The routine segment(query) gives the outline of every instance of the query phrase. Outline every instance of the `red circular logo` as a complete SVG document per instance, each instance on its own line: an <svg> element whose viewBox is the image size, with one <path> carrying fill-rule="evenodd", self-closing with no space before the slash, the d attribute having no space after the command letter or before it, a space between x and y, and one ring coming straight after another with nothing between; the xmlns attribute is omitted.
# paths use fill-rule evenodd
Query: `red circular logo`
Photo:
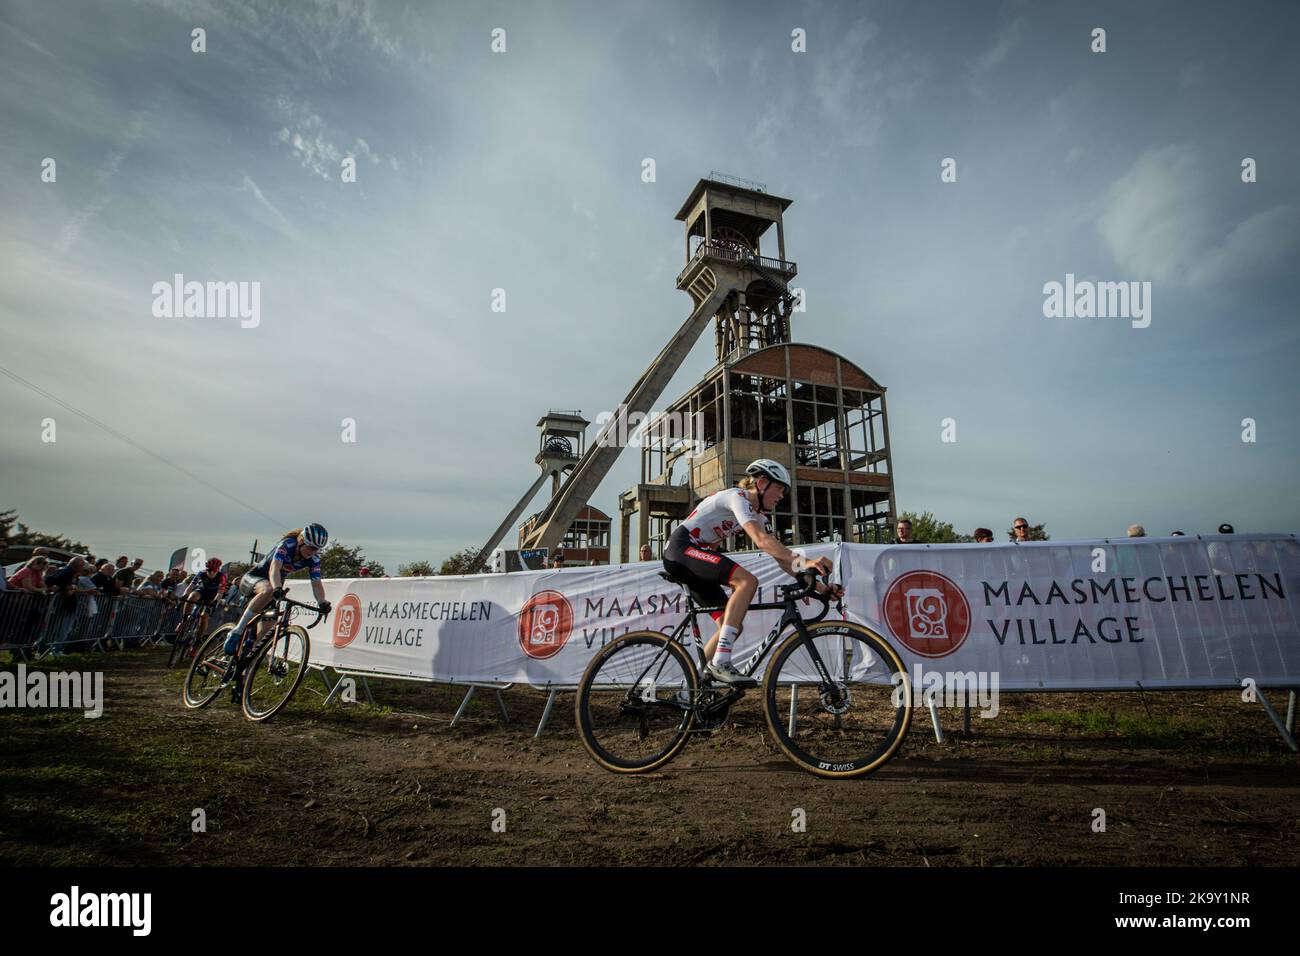
<svg viewBox="0 0 1300 956"><path fill-rule="evenodd" d="M971 619L971 611L965 595L957 585L945 576L932 571L911 571L896 579L886 593L883 604L883 616L894 636L915 653L927 657L941 657L950 654L959 648L969 634Z"/></svg>
<svg viewBox="0 0 1300 956"><path fill-rule="evenodd" d="M360 601L356 594L348 592L333 609L333 646L341 648L351 643L361 629L362 617Z"/></svg>
<svg viewBox="0 0 1300 956"><path fill-rule="evenodd" d="M562 593L552 590L544 590L533 595L522 608L519 615L518 634L519 643L525 654L536 659L549 658L560 652L572 632L573 616L571 605Z"/></svg>

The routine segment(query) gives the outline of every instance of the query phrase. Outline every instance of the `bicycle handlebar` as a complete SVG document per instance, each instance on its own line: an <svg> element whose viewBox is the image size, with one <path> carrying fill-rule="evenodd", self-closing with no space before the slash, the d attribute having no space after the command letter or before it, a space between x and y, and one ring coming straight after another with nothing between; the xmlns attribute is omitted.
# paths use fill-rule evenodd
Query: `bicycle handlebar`
<svg viewBox="0 0 1300 956"><path fill-rule="evenodd" d="M803 620L808 623L815 623L825 618L829 612L833 596L829 593L820 593L815 590L819 576L829 587L829 574L819 575L815 569L806 569L795 576L803 583L781 586L780 590L784 598L791 601L806 600L810 598L816 599L822 603L822 609L817 615ZM842 611L842 602L839 606Z"/></svg>
<svg viewBox="0 0 1300 956"><path fill-rule="evenodd" d="M319 605L309 604L291 599L286 596L282 596L279 601L287 606L301 608L310 611L316 612L316 619L310 624L306 626L309 631L323 621L325 617L325 613Z"/></svg>

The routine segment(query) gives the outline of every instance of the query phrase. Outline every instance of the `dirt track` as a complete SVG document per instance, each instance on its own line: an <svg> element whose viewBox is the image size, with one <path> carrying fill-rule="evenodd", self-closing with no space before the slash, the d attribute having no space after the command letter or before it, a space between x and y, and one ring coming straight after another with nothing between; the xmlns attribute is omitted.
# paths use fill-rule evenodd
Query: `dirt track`
<svg viewBox="0 0 1300 956"><path fill-rule="evenodd" d="M508 691L511 724L501 727L490 695L476 699L462 724L449 728L460 691L388 681L371 685L382 708L320 705L321 685L312 682L271 724L251 725L225 699L198 713L179 706L180 674L166 671L156 649L82 658L63 666L105 670L106 713L97 721L64 713L0 712L0 861L23 863L206 864L568 864L811 863L913 865L1295 865L1300 862L1300 760L1286 750L1258 704L1243 704L1236 694L1063 695L1005 696L997 720L976 721L972 737L959 737L959 713L947 714L949 741L939 746L924 718L916 720L900 756L869 779L826 782L794 768L767 742L756 704L739 707L727 732L695 742L664 771L645 777L620 777L600 770L588 758L573 729L571 694L563 697L542 740L531 739L544 699L531 691ZM206 811L207 833L192 833L193 809ZM1094 807L1106 812L1106 833L1092 832ZM791 831L794 808L806 813L806 832ZM492 830L496 808L504 809L505 833Z"/></svg>

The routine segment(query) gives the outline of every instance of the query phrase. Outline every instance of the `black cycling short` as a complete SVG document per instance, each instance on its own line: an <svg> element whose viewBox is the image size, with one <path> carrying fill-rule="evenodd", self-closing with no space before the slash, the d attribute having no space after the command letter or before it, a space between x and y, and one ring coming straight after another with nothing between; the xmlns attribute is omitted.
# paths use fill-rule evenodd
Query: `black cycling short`
<svg viewBox="0 0 1300 956"><path fill-rule="evenodd" d="M727 556L693 544L684 529L678 528L669 538L663 557L664 567L672 576L686 584L696 604L705 607L719 607L727 604L728 596L721 586L728 585L735 570L739 566Z"/></svg>

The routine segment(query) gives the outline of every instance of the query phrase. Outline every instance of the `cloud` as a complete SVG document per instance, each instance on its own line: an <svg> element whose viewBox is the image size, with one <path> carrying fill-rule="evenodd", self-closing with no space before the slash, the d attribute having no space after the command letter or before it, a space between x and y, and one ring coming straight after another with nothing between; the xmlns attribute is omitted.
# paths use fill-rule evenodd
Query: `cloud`
<svg viewBox="0 0 1300 956"><path fill-rule="evenodd" d="M279 230L288 237L296 241L300 238L298 232L276 206L267 199L256 183L246 174L238 191L251 193L258 204L270 213Z"/></svg>
<svg viewBox="0 0 1300 956"><path fill-rule="evenodd" d="M862 73L862 66L869 61L866 52L868 44L880 33L880 27L870 20L860 19L829 44L827 53L811 52L805 55L816 56L813 83L813 91L824 111L833 114L843 114L858 104L859 96L866 80Z"/></svg>
<svg viewBox="0 0 1300 956"><path fill-rule="evenodd" d="M1300 254L1300 205L1285 204L1251 216L1233 228L1222 243L1207 251L1189 272L1189 284L1202 285L1280 274L1292 269Z"/></svg>
<svg viewBox="0 0 1300 956"><path fill-rule="evenodd" d="M1147 151L1107 190L1096 226L1119 266L1141 278L1196 286L1263 276L1285 268L1294 261L1300 233L1300 214L1293 204L1280 205L1232 224L1232 210L1190 146L1171 145Z"/></svg>
<svg viewBox="0 0 1300 956"><path fill-rule="evenodd" d="M993 45L982 53L975 59L973 70L977 77L985 76L1006 60L1011 51L1016 47L1024 30L1025 20L1018 18L1002 26Z"/></svg>
<svg viewBox="0 0 1300 956"><path fill-rule="evenodd" d="M55 248L58 255L65 255L78 240L85 229L110 203L112 199L111 195L105 194L96 198L76 211L62 227Z"/></svg>
<svg viewBox="0 0 1300 956"><path fill-rule="evenodd" d="M54 55L47 50L30 37L15 28L11 25L6 23L0 23L3 26L17 36L22 43L49 58L55 58Z"/></svg>
<svg viewBox="0 0 1300 956"><path fill-rule="evenodd" d="M287 95L281 94L275 100L275 108L288 119L290 126L283 127L274 135L277 141L288 146L302 166L323 179L330 180L338 175L341 161L344 157L363 158L376 165L384 161L384 155L373 150L368 141L360 137L352 137L328 129L325 120L306 103L296 104ZM387 158L392 168L397 169L396 159L389 154ZM338 142L346 142L350 137L353 141L350 147L339 147Z"/></svg>
<svg viewBox="0 0 1300 956"><path fill-rule="evenodd" d="M382 61L393 64L403 57L401 39L376 15L380 5L373 0L291 0L287 3L268 0L253 3L217 2L210 0L145 0L178 18L207 26L210 32L238 32L255 41L275 38L278 53L293 57L293 47L305 47L312 55L299 66L312 64L327 69L331 54L353 41L368 52L378 54Z"/></svg>
<svg viewBox="0 0 1300 956"><path fill-rule="evenodd" d="M881 31L877 24L867 19L859 19L829 42L826 52L819 52L812 37L808 56L815 57L812 81L812 93L817 104L850 146L860 146L872 143L880 132L889 105L912 99L925 75L924 63L906 52L890 47L877 50L871 45Z"/></svg>
<svg viewBox="0 0 1300 956"><path fill-rule="evenodd" d="M143 134L145 111L135 111L114 146L106 156L104 166L96 175L96 185L100 193L74 213L62 227L55 248L58 255L64 256L80 238L84 231L112 201L111 182L118 172L122 162Z"/></svg>

